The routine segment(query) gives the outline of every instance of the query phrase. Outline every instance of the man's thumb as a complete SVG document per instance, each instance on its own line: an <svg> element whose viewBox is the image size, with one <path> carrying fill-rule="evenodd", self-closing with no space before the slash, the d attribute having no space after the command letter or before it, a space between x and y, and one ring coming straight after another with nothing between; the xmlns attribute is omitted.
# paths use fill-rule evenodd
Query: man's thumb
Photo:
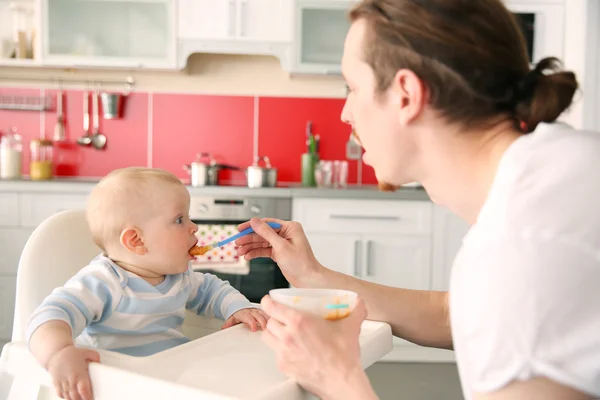
<svg viewBox="0 0 600 400"><path fill-rule="evenodd" d="M265 240L273 247L275 247L286 240L280 237L278 233L273 230L266 222L257 218L252 218L250 221L251 226L256 234L260 236Z"/></svg>
<svg viewBox="0 0 600 400"><path fill-rule="evenodd" d="M362 298L358 297L357 300L355 307L347 318L352 320L356 322L361 322L365 320L367 316L367 309L365 304Z"/></svg>

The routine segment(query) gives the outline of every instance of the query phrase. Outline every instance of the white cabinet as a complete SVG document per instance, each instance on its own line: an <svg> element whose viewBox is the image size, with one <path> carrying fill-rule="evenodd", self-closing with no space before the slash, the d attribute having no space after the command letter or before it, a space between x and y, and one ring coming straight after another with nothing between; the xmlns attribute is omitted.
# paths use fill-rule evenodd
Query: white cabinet
<svg viewBox="0 0 600 400"><path fill-rule="evenodd" d="M431 278L431 203L426 201L351 200L343 199L293 199L293 219L302 224L315 255L319 262L331 269L384 285L416 289L429 289Z"/></svg>
<svg viewBox="0 0 600 400"><path fill-rule="evenodd" d="M178 39L226 39L235 35L235 0L179 0L178 5Z"/></svg>
<svg viewBox="0 0 600 400"><path fill-rule="evenodd" d="M180 68L184 67L190 54L198 52L208 53L249 54L275 55L280 58L282 64L287 65L288 59L287 54L291 45L292 35L292 29L293 1L287 0L180 0L178 4L178 64Z"/></svg>
<svg viewBox="0 0 600 400"><path fill-rule="evenodd" d="M350 22L347 15L350 8L359 1L353 0L333 0L329 1L313 0L298 0L294 18L294 28L292 72L301 73L333 74L337 75L341 74L341 62L345 38L350 26Z"/></svg>
<svg viewBox="0 0 600 400"><path fill-rule="evenodd" d="M12 335L12 329L13 323L15 302L16 286L16 277L4 277L0 276L0 342L9 342Z"/></svg>
<svg viewBox="0 0 600 400"><path fill-rule="evenodd" d="M431 240L430 236L406 235L364 235L363 239L364 249L364 261L361 276L365 280L384 285L412 289L429 289L431 277L430 257L431 253Z"/></svg>
<svg viewBox="0 0 600 400"><path fill-rule="evenodd" d="M72 209L84 210L86 205L87 195L81 194L69 194L39 193L37 194L29 193L20 194L21 198L21 226L35 228L46 219L52 215L61 211Z"/></svg>
<svg viewBox="0 0 600 400"><path fill-rule="evenodd" d="M315 256L319 262L328 268L348 275L360 276L360 258L362 246L362 237L357 234L332 234L326 233L308 232L307 236Z"/></svg>
<svg viewBox="0 0 600 400"><path fill-rule="evenodd" d="M44 64L61 66L143 68L171 69L175 67L175 17L174 0L37 0L41 2L40 13L40 23L42 30L42 58Z"/></svg>
<svg viewBox="0 0 600 400"><path fill-rule="evenodd" d="M33 231L33 229L25 228L0 228L0 276L16 276L21 253L29 237Z"/></svg>
<svg viewBox="0 0 600 400"><path fill-rule="evenodd" d="M463 239L470 227L468 223L460 218L445 207L438 206L434 206L433 215L434 226L433 227L433 270L432 289L435 290L447 291L449 289L450 273L453 262L462 244Z"/></svg>
<svg viewBox="0 0 600 400"><path fill-rule="evenodd" d="M293 2L289 0L237 0L239 9L238 14L238 37L244 39L265 41L274 43L281 42L290 42L292 38L292 26Z"/></svg>
<svg viewBox="0 0 600 400"><path fill-rule="evenodd" d="M272 42L289 42L291 38L291 18L292 2L288 0L180 0L178 7L179 22L178 31L180 39L233 40L256 40Z"/></svg>
<svg viewBox="0 0 600 400"><path fill-rule="evenodd" d="M9 227L15 227L19 225L19 203L18 205L19 198L17 193L0 193L0 226Z"/></svg>

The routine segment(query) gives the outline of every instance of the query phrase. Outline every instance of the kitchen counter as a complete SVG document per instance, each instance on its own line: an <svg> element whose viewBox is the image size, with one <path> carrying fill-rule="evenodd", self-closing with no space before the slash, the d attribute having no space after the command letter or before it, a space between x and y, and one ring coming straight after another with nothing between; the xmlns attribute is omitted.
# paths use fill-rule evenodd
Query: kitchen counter
<svg viewBox="0 0 600 400"><path fill-rule="evenodd" d="M240 325L221 331L148 357L134 357L100 350L101 364L93 363L89 367L95 400L109 399L113 400L134 398L155 399L172 398L180 400L204 399L219 400L249 399L276 400L299 400L315 398L297 386L295 381L279 372L274 352L262 341L261 332L250 332L245 326ZM50 376L35 360L23 343L9 343L4 347L0 361L0 396L10 392L14 399L28 398L32 399L45 398L43 394L51 384ZM380 322L364 321L360 333L361 360L363 368L370 366L392 350L392 337L390 325Z"/></svg>
<svg viewBox="0 0 600 400"><path fill-rule="evenodd" d="M197 196L205 195L209 196L240 197L306 198L333 198L356 199L405 200L430 201L429 197L424 189L420 187L405 187L393 193L380 192L375 185L351 186L345 189L319 188L308 188L295 184L284 184L279 187L273 188L261 188L253 189L243 186L231 186L197 187L187 186L191 194ZM7 181L0 180L0 192L48 193L88 194L100 179L94 178L58 178L50 181L32 181L27 179Z"/></svg>

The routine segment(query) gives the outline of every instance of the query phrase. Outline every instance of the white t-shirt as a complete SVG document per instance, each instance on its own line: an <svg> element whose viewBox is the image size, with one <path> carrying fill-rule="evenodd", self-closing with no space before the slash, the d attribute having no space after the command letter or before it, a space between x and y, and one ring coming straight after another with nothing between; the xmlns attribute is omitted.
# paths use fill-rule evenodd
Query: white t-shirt
<svg viewBox="0 0 600 400"><path fill-rule="evenodd" d="M450 311L454 345L464 396L469 400L474 392L492 392L515 380L525 380L535 377L544 377L600 398L600 133L579 131L561 123L539 125L535 132L521 137L510 146L503 156L490 192L477 220L463 240L463 245L454 262L450 290Z"/></svg>

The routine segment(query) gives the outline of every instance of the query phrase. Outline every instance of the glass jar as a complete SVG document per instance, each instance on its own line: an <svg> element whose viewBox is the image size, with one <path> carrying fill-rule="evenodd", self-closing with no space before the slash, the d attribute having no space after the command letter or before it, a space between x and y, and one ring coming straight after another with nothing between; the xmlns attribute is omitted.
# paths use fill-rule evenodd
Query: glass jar
<svg viewBox="0 0 600 400"><path fill-rule="evenodd" d="M12 127L10 133L3 135L0 139L0 179L20 179L22 175L22 153L23 149L21 136L17 132L16 128Z"/></svg>
<svg viewBox="0 0 600 400"><path fill-rule="evenodd" d="M53 175L53 141L42 139L35 139L30 142L30 176L31 180L45 180L52 179Z"/></svg>

